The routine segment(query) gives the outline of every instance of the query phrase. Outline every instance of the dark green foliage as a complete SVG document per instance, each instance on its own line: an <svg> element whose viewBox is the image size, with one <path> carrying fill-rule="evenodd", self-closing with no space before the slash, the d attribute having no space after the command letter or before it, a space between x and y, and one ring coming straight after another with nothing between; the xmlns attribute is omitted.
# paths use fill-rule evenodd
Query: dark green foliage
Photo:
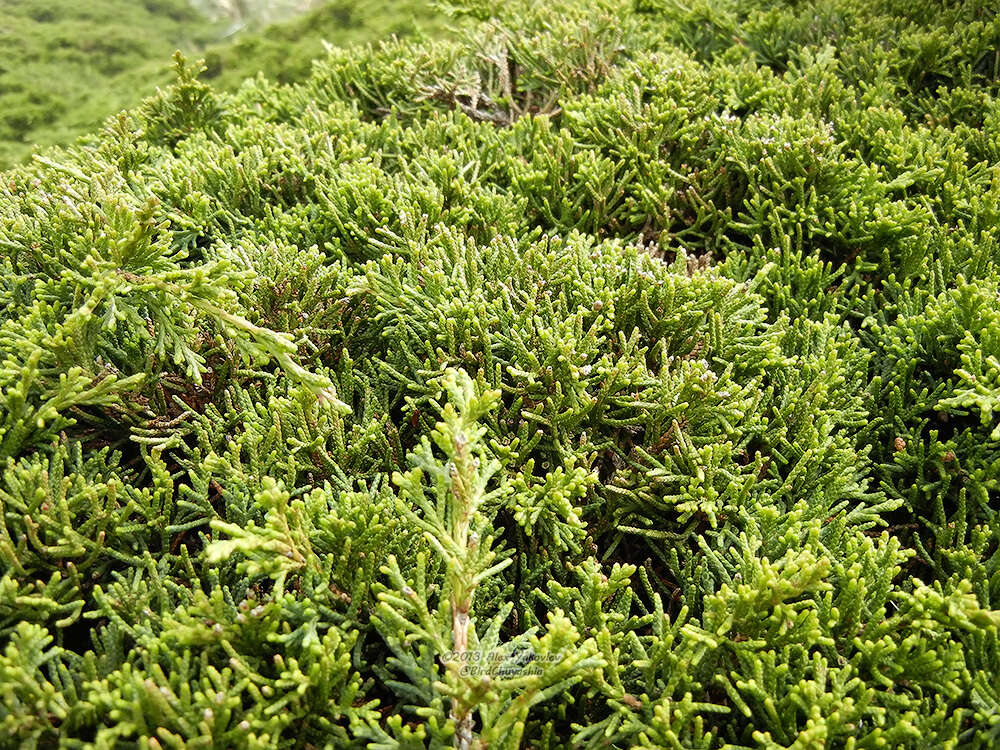
<svg viewBox="0 0 1000 750"><path fill-rule="evenodd" d="M1000 159L996 14L987 3L753 2L605 2L470 4L458 9L468 25L445 40L333 49L295 86L252 79L233 94L210 87L181 59L175 84L109 122L92 143L54 152L5 174L0 189L0 574L0 745L13 747L988 748L1000 741Z"/></svg>
<svg viewBox="0 0 1000 750"><path fill-rule="evenodd" d="M178 49L205 57L206 67L201 76L219 89L234 90L247 78L261 74L284 83L305 79L315 58L322 55L326 44L362 43L387 36L416 37L441 31L445 18L428 3L381 0L320 0L316 2L221 2L214 0L4 0L0 44L0 169L29 159L39 145L67 144L96 130L108 116L125 107L134 107L158 87L171 83L169 56ZM243 7L240 23L233 25L217 14L202 13L218 6ZM287 12L274 17L275 4ZM293 10L301 15L284 19Z"/></svg>

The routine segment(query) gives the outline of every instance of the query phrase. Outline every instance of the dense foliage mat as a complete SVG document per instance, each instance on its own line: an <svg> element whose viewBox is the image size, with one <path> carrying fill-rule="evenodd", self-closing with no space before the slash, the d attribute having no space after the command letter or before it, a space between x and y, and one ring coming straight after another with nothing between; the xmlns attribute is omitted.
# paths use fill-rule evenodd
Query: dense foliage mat
<svg viewBox="0 0 1000 750"><path fill-rule="evenodd" d="M233 95L212 91L182 59L174 86L108 123L94 144L56 151L3 175L0 187L0 744L28 748L608 747L759 748L992 747L1000 738L1000 21L992 3L913 0L602 2L470 6L467 32L442 41L334 49L296 86L250 80Z"/></svg>

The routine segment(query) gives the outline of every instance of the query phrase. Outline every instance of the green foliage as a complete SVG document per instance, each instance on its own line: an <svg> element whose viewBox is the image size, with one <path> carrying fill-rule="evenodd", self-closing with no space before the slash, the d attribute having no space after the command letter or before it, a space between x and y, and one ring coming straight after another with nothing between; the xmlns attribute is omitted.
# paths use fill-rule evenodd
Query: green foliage
<svg viewBox="0 0 1000 750"><path fill-rule="evenodd" d="M331 49L291 86L256 78L227 93L179 58L175 84L108 122L98 136L3 174L0 192L0 747L487 748L620 748L993 747L1000 737L1000 160L996 13L988 3L876 2L566 2L473 3L451 8L464 25L446 39Z"/></svg>
<svg viewBox="0 0 1000 750"><path fill-rule="evenodd" d="M482 634L477 633L478 608L474 607L477 588L509 566L511 558L494 550L490 519L481 508L498 501L505 492L503 485L487 492L491 479L502 468L499 461L489 458L481 443L487 429L477 423L499 401L500 391L479 392L465 371L449 369L443 377L450 399L437 426L410 457L415 468L393 477L400 489L399 512L423 533L443 563L444 577L432 609L424 559L418 556L414 586L405 581L394 556L382 570L395 589L379 592L379 606L372 621L395 655L388 662L423 689L426 706L406 706L432 726L432 744L442 744L454 732L456 747L471 748L477 716L481 728L475 742L494 747L520 747L526 722L531 707L563 692L600 664L594 639L581 642L580 634L558 608L549 614L544 635L538 636L532 628L519 634L514 642L502 642L500 633L513 605L503 606ZM400 698L405 700L413 690L400 684ZM435 458L431 442L442 452L445 462ZM429 498L424 488L425 477L435 496ZM441 711L445 699L450 707L447 718ZM390 732L400 733L400 724L390 724Z"/></svg>
<svg viewBox="0 0 1000 750"><path fill-rule="evenodd" d="M38 147L69 143L98 129L103 121L118 110L134 107L154 90L171 82L168 58L176 50L205 59L206 68L200 75L220 89L232 90L259 73L285 84L308 76L313 59L323 54L325 45L360 43L389 36L412 37L441 32L443 16L425 1L403 3L380 0L326 0L316 3L283 3L285 13L273 13L272 3L221 3L229 7L246 6L235 25L213 12L219 3L184 0L89 0L85 4L67 0L12 0L4 4L4 23L0 36L4 57L0 70L0 169L27 160Z"/></svg>

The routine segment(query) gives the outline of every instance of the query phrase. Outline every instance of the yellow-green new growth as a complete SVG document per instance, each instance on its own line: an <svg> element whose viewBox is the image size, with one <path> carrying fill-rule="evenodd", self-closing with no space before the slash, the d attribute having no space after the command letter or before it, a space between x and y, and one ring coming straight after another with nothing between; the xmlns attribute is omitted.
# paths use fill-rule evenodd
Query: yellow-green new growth
<svg viewBox="0 0 1000 750"><path fill-rule="evenodd" d="M442 410L442 419L409 458L415 468L394 474L393 481L400 489L398 508L419 529L439 557L446 574L435 607L419 572L414 586L404 578L394 557L383 569L393 587L380 593L376 625L394 651L403 652L415 643L429 648L429 655L441 663L443 675L431 666L430 684L437 695L448 699L450 724L443 731L452 733L455 748L517 747L530 707L552 696L555 691L591 673L602 664L594 639L584 639L558 609L552 613L541 638L529 631L519 644L501 642L499 630L512 609L506 605L492 620L485 632L477 631L476 588L511 565L509 553L496 551L485 504L498 502L511 491L504 482L491 482L502 467L482 443L487 428L479 421L499 405L500 391L484 389L461 370L447 369L440 381L449 398ZM517 651L528 657L527 662L517 660ZM421 557L420 571L427 562ZM540 658L541 668L533 668Z"/></svg>

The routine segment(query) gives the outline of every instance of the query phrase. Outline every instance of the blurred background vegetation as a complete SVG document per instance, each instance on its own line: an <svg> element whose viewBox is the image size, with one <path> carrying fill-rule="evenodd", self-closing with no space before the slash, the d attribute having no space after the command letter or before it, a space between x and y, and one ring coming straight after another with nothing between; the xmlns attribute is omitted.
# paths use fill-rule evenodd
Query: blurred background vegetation
<svg viewBox="0 0 1000 750"><path fill-rule="evenodd" d="M170 58L175 49L206 60L205 78L221 89L233 89L243 80L260 72L270 79L289 82L307 74L312 60L323 53L323 41L336 45L380 39L393 35L404 37L441 33L447 19L426 0L127 0L0 0L0 169L26 159L40 147L67 143L97 128L107 116L134 105L171 79Z"/></svg>

